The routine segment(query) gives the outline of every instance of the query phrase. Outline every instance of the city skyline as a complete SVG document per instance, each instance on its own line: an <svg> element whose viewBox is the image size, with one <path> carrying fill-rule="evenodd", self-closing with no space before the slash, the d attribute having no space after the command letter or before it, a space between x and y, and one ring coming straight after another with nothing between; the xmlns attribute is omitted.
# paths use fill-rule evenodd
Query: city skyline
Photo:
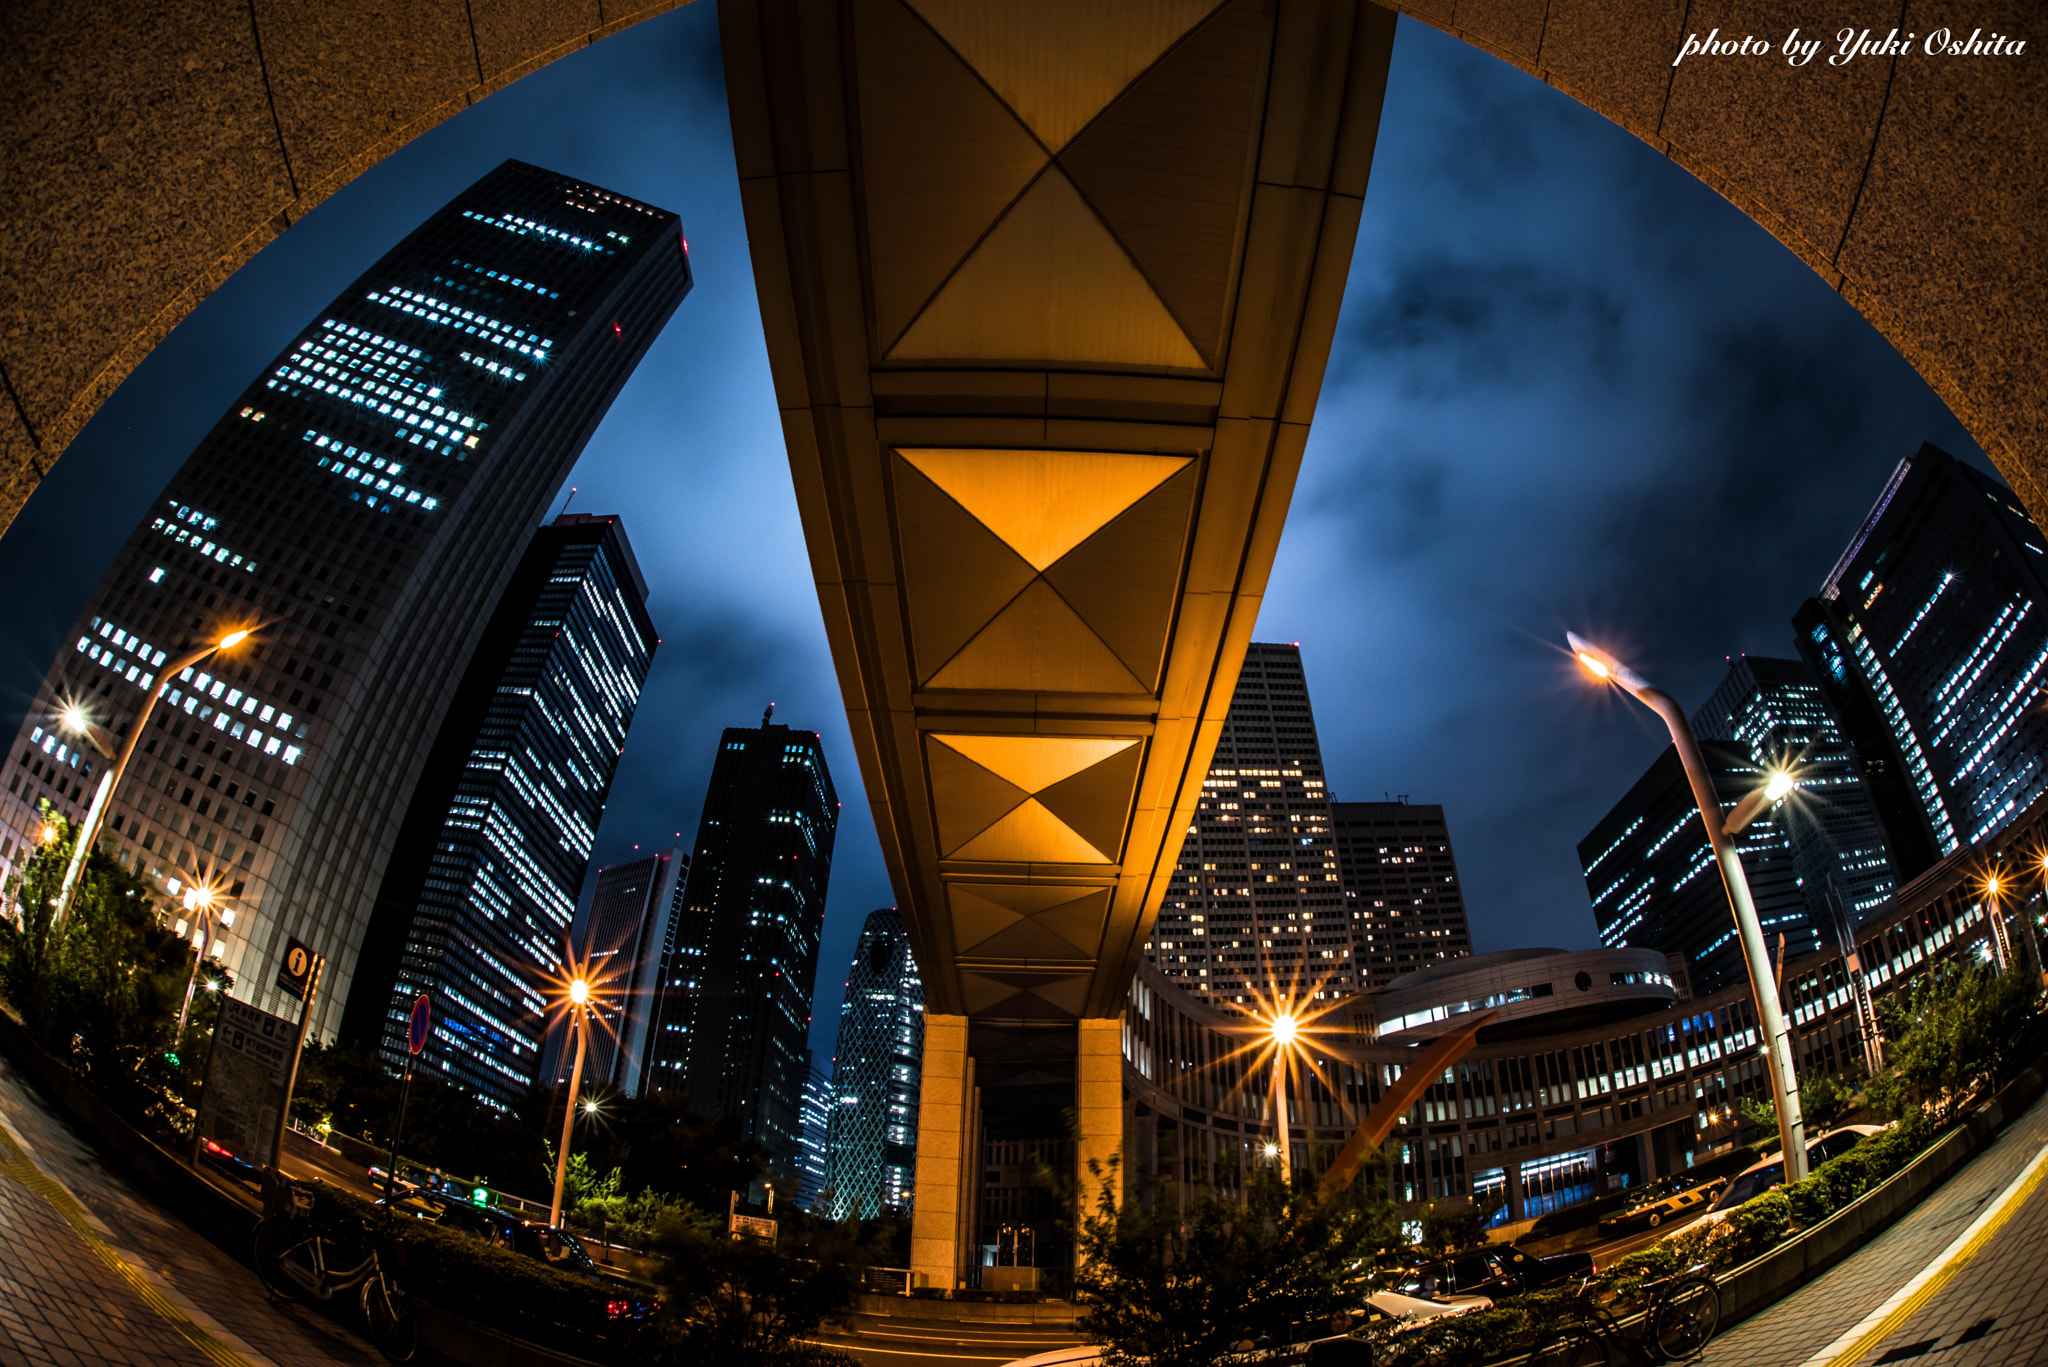
<svg viewBox="0 0 2048 1367"><path fill-rule="evenodd" d="M1302 639L1310 680L1343 679L1321 721L1332 788L1347 795L1404 790L1450 809L1477 948L1531 939L1590 945L1594 933L1571 843L1662 741L1585 694L1552 649L1564 627L1592 628L1682 696L1703 696L1729 653L1790 654L1782 603L1812 593L1868 504L1861 488L1927 437L1976 458L1961 431L1885 344L1761 230L1633 140L1515 72L1406 21L1343 333L1258 635ZM648 566L657 606L688 586L688 611L648 685L667 713L710 719L697 735L636 734L593 864L611 864L691 824L707 765L656 758L706 748L710 731L778 699L791 720L818 728L841 775L854 772L788 493L736 209L710 11L695 8L642 26L633 44L599 44L517 84L409 146L317 211L220 289L147 363L57 468L7 541L17 570L47 561L15 644L39 672L92 575L60 563L59 540L105 559L118 535L75 526L81 504L99 501L127 446L184 443L220 409L214 367L251 370L278 347L257 296L303 315L361 268L362 240L394 240L440 183L504 156L508 147L664 203L680 185L701 284L688 306L728 322L672 328L653 354L664 383L631 387L575 476L574 509L673 494L682 529ZM849 953L864 910L894 900L873 846L861 785L849 782L825 955ZM1485 184L1447 162L1430 115L1451 98L1482 156ZM679 153L658 176L604 126L648 117ZM1645 326L1672 330L1681 343L1650 373L1630 375L1630 340ZM1647 538L1631 530L1672 494L1702 507L1697 520ZM1492 475L1449 473L1444 453L1495 444L1516 453ZM1524 591L1474 579L1472 568L1501 558L1540 568ZM1678 552L1746 566L1718 599ZM1659 227L1648 246L1616 250L1601 218ZM836 984L817 999L812 1042L828 1047ZM645 451L690 455L649 488ZM1691 284L1701 257L1728 262L1727 284ZM1693 392L1727 392L1727 414L1687 406ZM1552 486L1530 499L1519 470L1543 469ZM1572 195L1541 189L1542 172L1575 177ZM1769 474L1775 503L1758 507L1750 486ZM1567 814L1535 821L1530 803ZM1527 396L1561 378L1541 406Z"/></svg>

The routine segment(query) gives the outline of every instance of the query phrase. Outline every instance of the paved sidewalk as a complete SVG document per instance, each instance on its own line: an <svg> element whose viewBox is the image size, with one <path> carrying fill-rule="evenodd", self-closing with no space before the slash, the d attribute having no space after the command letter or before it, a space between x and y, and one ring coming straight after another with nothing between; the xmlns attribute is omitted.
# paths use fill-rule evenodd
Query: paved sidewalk
<svg viewBox="0 0 2048 1367"><path fill-rule="evenodd" d="M1846 1261L1782 1301L1716 1338L1699 1361L1714 1367L1800 1367L1854 1327L1943 1252L2048 1144L2048 1106L2037 1101L1993 1142L1911 1212ZM1882 1347L1858 1359L1854 1367L1864 1367L1897 1346L1936 1338L1938 1322L1942 1338L1909 1360L1930 1367L1964 1367L1976 1363L2021 1364L2041 1360L2048 1303L2048 1186L2038 1189L1977 1258L1917 1316ZM1956 1344L1957 1335L1987 1317L1995 1317L1993 1328L1966 1344Z"/></svg>
<svg viewBox="0 0 2048 1367"><path fill-rule="evenodd" d="M101 1364L165 1364L177 1367L318 1367L383 1361L363 1339L312 1310L272 1304L251 1271L167 1214L104 1163L94 1149L44 1107L42 1098L0 1060L0 1367L97 1367Z"/></svg>

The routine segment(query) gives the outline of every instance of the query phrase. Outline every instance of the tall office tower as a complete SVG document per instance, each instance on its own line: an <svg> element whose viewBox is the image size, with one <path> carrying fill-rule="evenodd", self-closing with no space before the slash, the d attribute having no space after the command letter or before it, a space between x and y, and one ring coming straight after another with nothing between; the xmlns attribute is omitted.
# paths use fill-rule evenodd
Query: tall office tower
<svg viewBox="0 0 2048 1367"><path fill-rule="evenodd" d="M1357 990L1351 930L1340 882L1321 756L1298 645L1251 642L1195 816L1145 954L1178 985L1210 1004L1249 1010L1262 1000L1324 998Z"/></svg>
<svg viewBox="0 0 2048 1367"><path fill-rule="evenodd" d="M673 849L600 870L592 898L568 937L593 980L603 984L596 1011L602 1022L589 1041L584 1080L605 1082L628 1097L641 1094L657 987L664 962L672 955L689 860L681 849ZM566 1020L558 1017L549 1030L540 1074L543 1082L566 1082L574 1066Z"/></svg>
<svg viewBox="0 0 2048 1367"><path fill-rule="evenodd" d="M396 1068L406 1059L409 1006L424 991L433 1003L436 1032L423 1064L498 1105L510 1105L539 1079L550 1005L542 985L563 973L578 898L612 778L657 642L645 608L646 588L618 518L568 515L535 533L470 661L401 827L359 962L346 1033L369 1039L369 1016L381 1015L381 1053ZM609 1066L608 1046L585 1069Z"/></svg>
<svg viewBox="0 0 2048 1367"><path fill-rule="evenodd" d="M914 1190L915 1150L924 1029L924 991L902 919L894 907L869 913L856 946L843 996L835 1052L824 1183L828 1212L833 1219L872 1219L884 1213L907 1214Z"/></svg>
<svg viewBox="0 0 2048 1367"><path fill-rule="evenodd" d="M759 729L726 728L714 763L687 880L676 949L661 985L646 1087L682 1092L691 1111L710 1119L734 1118L761 1146L778 1178L793 1178L801 1157L800 1106L807 1064L804 1050L839 806L818 735L772 723L772 704Z"/></svg>
<svg viewBox="0 0 2048 1367"><path fill-rule="evenodd" d="M1704 996L1745 979L1745 970L1726 894L1708 843L1707 832L1675 749L1667 745L1643 776L1577 846L1603 945L1647 948L1686 955L1692 992ZM1768 809L1735 838L1768 947L1776 960L1782 934L1786 961L1810 954L1833 934L1827 914L1815 916L1802 896L1791 851L1775 809ZM1713 739L1699 742L1723 809L1730 809L1765 781L1746 749Z"/></svg>
<svg viewBox="0 0 2048 1367"><path fill-rule="evenodd" d="M108 813L109 849L160 884L216 879L236 916L223 955L254 1005L285 1012L274 971L290 936L328 957L312 1019L316 1039L333 1036L397 829L472 650L528 538L607 407L691 284L675 215L537 168L508 161L455 198L320 312L204 438L113 559L21 726L0 800L0 858L16 860L42 794L73 816L91 795L51 717L64 698L81 700L116 737L128 729L165 662L236 627L260 627L254 638L171 679Z"/></svg>
<svg viewBox="0 0 2048 1367"><path fill-rule="evenodd" d="M1984 839L2048 789L2048 712L2039 704L2048 672L2048 540L2005 486L1929 444L1901 464L1819 592L1794 615L1796 637L1865 769L1902 881L1909 881L1944 856Z"/></svg>
<svg viewBox="0 0 2048 1367"><path fill-rule="evenodd" d="M813 1055L806 1050L806 1075L800 1108L801 1155L795 1204L801 1210L817 1213L825 1182L826 1148L832 1099L830 1078L815 1066Z"/></svg>
<svg viewBox="0 0 2048 1367"><path fill-rule="evenodd" d="M1804 662L1742 655L1731 661L1728 676L1692 720L1696 735L1742 747L1759 770L1783 769L1796 774L1797 792L1775 809L1814 925L1831 927L1830 887L1838 891L1854 928L1883 906L1898 887L1889 849L1854 752L1826 707L1816 678Z"/></svg>
<svg viewBox="0 0 2048 1367"><path fill-rule="evenodd" d="M1411 804L1404 800L1393 802L1332 802L1333 837L1354 940L1353 959L1361 987L1375 988L1436 961L1471 955L1473 944L1443 808L1433 804Z"/></svg>

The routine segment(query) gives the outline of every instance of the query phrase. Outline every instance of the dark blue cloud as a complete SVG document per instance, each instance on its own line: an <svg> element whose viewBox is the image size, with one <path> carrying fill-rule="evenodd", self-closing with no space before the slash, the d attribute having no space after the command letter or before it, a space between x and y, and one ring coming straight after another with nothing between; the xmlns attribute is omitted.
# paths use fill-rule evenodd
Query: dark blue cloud
<svg viewBox="0 0 2048 1367"><path fill-rule="evenodd" d="M1688 701L1705 696L1732 651L1787 653L1792 607L1818 584L1894 462L1927 438L1970 457L1976 448L1895 353L1788 251L1666 159L1548 87L1431 29L1402 20L1365 218L1327 386L1259 629L1264 638L1302 641L1333 783L1340 797L1402 793L1447 804L1480 946L1589 943L1593 930L1573 847L1662 744L1645 715L1579 685L1558 650L1565 628L1599 633ZM23 708L79 605L147 503L219 413L314 311L455 190L510 155L610 186L682 213L699 283L617 403L574 474L576 509L625 514L663 638L598 841L598 864L693 835L719 729L753 725L772 699L778 720L821 732L843 804L814 1019L813 1047L829 1057L845 967L865 912L892 902L817 610L768 374L726 121L714 6L699 3L561 59L430 132L337 194L223 285L110 400L0 544L15 613L0 659L0 702Z"/></svg>

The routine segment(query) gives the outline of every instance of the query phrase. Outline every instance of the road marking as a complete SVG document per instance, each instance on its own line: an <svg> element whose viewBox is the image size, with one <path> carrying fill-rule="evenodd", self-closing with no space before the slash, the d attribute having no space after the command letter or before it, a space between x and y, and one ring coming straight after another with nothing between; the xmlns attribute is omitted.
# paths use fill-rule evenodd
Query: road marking
<svg viewBox="0 0 2048 1367"><path fill-rule="evenodd" d="M797 1342L833 1348L844 1352L855 1353L863 1352L892 1356L902 1356L926 1358L938 1358L950 1360L1007 1363L1017 1359L1007 1356L994 1356L960 1353L935 1353L874 1347L865 1344L811 1339L798 1339Z"/></svg>
<svg viewBox="0 0 2048 1367"><path fill-rule="evenodd" d="M192 1319L166 1297L153 1281L135 1268L100 1235L93 1218L69 1191L42 1172L31 1160L15 1137L13 1127L0 1117L0 1171L46 1202L86 1245L135 1292L144 1303L218 1367L254 1367L251 1362Z"/></svg>
<svg viewBox="0 0 2048 1367"><path fill-rule="evenodd" d="M1804 1367L1851 1367L1912 1318L1974 1258L2048 1175L2048 1146L2044 1146L1998 1197L1926 1267L1844 1335L1807 1361Z"/></svg>

